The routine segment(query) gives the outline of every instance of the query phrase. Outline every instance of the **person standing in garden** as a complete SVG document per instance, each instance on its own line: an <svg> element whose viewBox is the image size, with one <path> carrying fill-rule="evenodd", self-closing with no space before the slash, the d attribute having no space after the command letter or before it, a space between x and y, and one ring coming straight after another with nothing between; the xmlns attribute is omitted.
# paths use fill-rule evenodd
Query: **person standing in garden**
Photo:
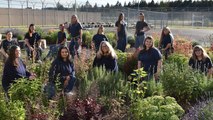
<svg viewBox="0 0 213 120"><path fill-rule="evenodd" d="M138 69L142 67L143 67L143 70L147 73L147 77L146 75L145 80L150 80L154 74L155 81L156 80L158 80L158 77L160 73L162 64L162 56L159 50L155 47L154 46L154 41L153 37L149 36L147 36L144 41L144 44L142 49L139 53L138 58Z"/></svg>
<svg viewBox="0 0 213 120"><path fill-rule="evenodd" d="M21 51L19 46L14 46L16 45L12 46L11 46L10 50L9 48L8 59L7 58L6 62L4 66L2 80L2 85L4 89L4 90L7 94L9 87L10 89L10 85L14 83L20 78L27 78L31 80L35 78L37 76L33 73L31 73L26 70L26 66L23 62L21 58Z"/></svg>
<svg viewBox="0 0 213 120"><path fill-rule="evenodd" d="M107 70L111 71L116 72L118 71L117 58L117 56L113 48L110 44L110 43L106 41L102 41L100 44L100 46L95 58L93 62L93 67L99 67L103 66L102 67L104 66L106 69Z"/></svg>
<svg viewBox="0 0 213 120"><path fill-rule="evenodd" d="M127 43L127 39L126 26L127 24L124 20L124 13L120 13L117 21L115 24L116 28L116 32L117 44L117 49L122 50L120 51L125 52L126 47Z"/></svg>
<svg viewBox="0 0 213 120"><path fill-rule="evenodd" d="M161 51L165 57L165 59L167 59L169 55L173 52L173 42L174 38L171 31L169 27L164 27L162 30L161 37L159 42L159 46L158 46Z"/></svg>
<svg viewBox="0 0 213 120"><path fill-rule="evenodd" d="M41 62L42 49L41 46L41 37L35 30L35 26L34 24L30 24L28 31L25 35L25 40L26 48L28 59L33 58L31 59L35 59L36 62Z"/></svg>
<svg viewBox="0 0 213 120"><path fill-rule="evenodd" d="M189 60L189 64L188 62L189 66L190 66L194 69L204 73L210 78L212 75L212 62L210 58L202 46L198 45L197 45L193 48L193 52L191 58Z"/></svg>
<svg viewBox="0 0 213 120"><path fill-rule="evenodd" d="M145 36L145 32L149 31L150 29L150 28L147 23L146 21L145 23L145 18L144 13L140 13L139 15L139 19L141 19L136 23L135 34L136 38L135 47L137 49L140 47L142 47L144 42Z"/></svg>
<svg viewBox="0 0 213 120"><path fill-rule="evenodd" d="M74 58L75 55L78 55L79 57L79 53L81 48L82 38L82 33L83 35L82 31L82 27L78 19L77 15L72 15L71 19L71 23L68 28L68 33L69 33L71 37L71 41L69 47L69 49L73 58Z"/></svg>
<svg viewBox="0 0 213 120"><path fill-rule="evenodd" d="M71 56L68 47L64 46L61 46L59 49L57 57L52 63L49 72L49 85L51 86L55 86L57 78L59 80L61 89L63 89L63 90L66 95L70 95L74 94L70 91L73 89L76 78L75 79L75 74L73 62L71 60ZM55 95L54 90L53 91L49 91L49 96L47 97L51 98Z"/></svg>
<svg viewBox="0 0 213 120"><path fill-rule="evenodd" d="M100 25L98 29L98 30L97 34L93 36L92 43L92 47L95 47L95 51L98 52L100 44L102 41L108 41L107 37L104 35L104 29L103 25Z"/></svg>
<svg viewBox="0 0 213 120"><path fill-rule="evenodd" d="M6 34L6 39L2 41L0 46L0 50L4 57L3 58L3 62L5 62L8 57L10 47L13 45L15 45L19 46L18 42L17 41L12 39L13 35L11 31L7 31Z"/></svg>

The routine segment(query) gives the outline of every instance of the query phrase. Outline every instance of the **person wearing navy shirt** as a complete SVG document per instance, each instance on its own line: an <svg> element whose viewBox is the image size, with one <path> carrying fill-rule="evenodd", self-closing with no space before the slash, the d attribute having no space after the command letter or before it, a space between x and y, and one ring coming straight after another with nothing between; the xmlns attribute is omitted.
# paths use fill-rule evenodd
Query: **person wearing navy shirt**
<svg viewBox="0 0 213 120"><path fill-rule="evenodd" d="M103 67L103 65L106 69L107 70L111 71L116 72L118 71L117 58L117 56L113 48L110 44L110 43L106 41L102 41L100 45L99 49L93 62L93 67Z"/></svg>
<svg viewBox="0 0 213 120"><path fill-rule="evenodd" d="M96 53L98 51L100 44L102 41L108 41L107 37L104 35L104 28L101 24L101 26L99 26L97 34L93 36L92 43L93 48L95 46Z"/></svg>
<svg viewBox="0 0 213 120"><path fill-rule="evenodd" d="M162 52L165 57L165 59L168 59L168 57L173 51L173 40L174 38L171 31L169 27L164 27L162 30L161 37L159 43L159 48Z"/></svg>
<svg viewBox="0 0 213 120"><path fill-rule="evenodd" d="M61 84L61 86L60 86L64 91L67 94L72 94L71 90L72 90L76 79L75 76L74 66L72 61L71 60L70 52L69 51L68 47L64 46L61 46L59 49L57 57L52 63L49 73L49 81L50 85L54 85L55 86L57 78L58 77L59 77L59 81ZM54 91L50 91L50 95L49 98L53 97L54 95Z"/></svg>
<svg viewBox="0 0 213 120"><path fill-rule="evenodd" d="M135 33L136 39L135 48L138 49L138 48L143 46L144 41L145 37L145 32L149 31L150 29L148 25L145 21L145 18L144 13L140 13L139 15L140 21L139 20L136 24L136 26L135 30L136 28Z"/></svg>
<svg viewBox="0 0 213 120"><path fill-rule="evenodd" d="M29 59L32 58L34 59L33 56L34 51L36 54L36 56L34 56L36 61L40 61L42 53L41 44L41 37L35 30L35 26L34 24L30 24L28 31L25 35L25 40L27 55Z"/></svg>
<svg viewBox="0 0 213 120"><path fill-rule="evenodd" d="M143 70L147 73L147 77L144 79L148 80L151 79L154 74L155 80L158 80L158 76L160 72L162 64L162 56L159 50L155 47L154 48L153 42L154 44L154 40L151 36L147 36L149 37L146 37L144 42L143 49L139 52L138 59L138 69L142 67L143 67Z"/></svg>
<svg viewBox="0 0 213 120"><path fill-rule="evenodd" d="M9 50L9 54L8 54L9 56L4 66L2 80L2 85L4 89L4 90L7 94L8 89L9 89L11 84L15 83L19 78L26 78L33 79L37 76L35 74L31 73L26 70L26 67L21 58L21 51L19 46L11 46L11 48Z"/></svg>
<svg viewBox="0 0 213 120"><path fill-rule="evenodd" d="M59 27L60 30L57 35L57 40L56 44L61 45L65 45L67 40L65 31L64 30L64 24L60 24Z"/></svg>
<svg viewBox="0 0 213 120"><path fill-rule="evenodd" d="M190 59L188 64L194 69L200 71L204 73L209 77L211 77L212 73L212 62L210 58L206 52L203 48L202 46L198 45L196 45L193 49L192 57Z"/></svg>
<svg viewBox="0 0 213 120"><path fill-rule="evenodd" d="M124 14L122 13L120 13L117 21L115 24L115 25L117 29L116 33L117 41L117 49L122 50L120 51L125 52L126 47L127 43L127 39L126 26L127 25L125 21L124 20Z"/></svg>
<svg viewBox="0 0 213 120"><path fill-rule="evenodd" d="M71 23L68 29L68 33L69 33L71 37L71 41L69 47L69 49L73 58L74 58L75 55L78 55L79 56L80 49L82 41L82 27L78 20L78 19L77 15L72 15L71 19Z"/></svg>
<svg viewBox="0 0 213 120"><path fill-rule="evenodd" d="M1 42L1 47L0 45L1 52L4 56L3 61L5 62L8 57L9 49L12 45L16 45L19 46L18 42L17 41L12 39L12 38L13 35L11 31L7 31L6 35L6 39Z"/></svg>

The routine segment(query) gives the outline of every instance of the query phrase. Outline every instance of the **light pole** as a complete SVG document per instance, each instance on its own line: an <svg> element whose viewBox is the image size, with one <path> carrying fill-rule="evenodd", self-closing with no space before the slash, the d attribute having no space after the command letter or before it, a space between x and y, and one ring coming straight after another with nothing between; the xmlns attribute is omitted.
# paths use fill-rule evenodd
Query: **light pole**
<svg viewBox="0 0 213 120"><path fill-rule="evenodd" d="M11 25L11 21L10 10L10 1L12 0L8 0L8 25L10 29Z"/></svg>
<svg viewBox="0 0 213 120"><path fill-rule="evenodd" d="M20 2L22 9L22 24L24 27L24 8L23 7L25 2L24 1L20 1Z"/></svg>
<svg viewBox="0 0 213 120"><path fill-rule="evenodd" d="M44 26L44 14L43 9L44 11L43 7L44 9L44 4L45 0L40 0L42 4L42 26Z"/></svg>
<svg viewBox="0 0 213 120"><path fill-rule="evenodd" d="M57 15L57 19L56 18L56 14L55 16L55 20L57 20L56 22L55 22L57 27L58 23L58 7L57 4L59 4L60 0L54 0L55 4L57 11L56 9Z"/></svg>
<svg viewBox="0 0 213 120"><path fill-rule="evenodd" d="M31 3L33 7L33 18L35 24L35 15L34 11L36 3L37 2L31 2Z"/></svg>

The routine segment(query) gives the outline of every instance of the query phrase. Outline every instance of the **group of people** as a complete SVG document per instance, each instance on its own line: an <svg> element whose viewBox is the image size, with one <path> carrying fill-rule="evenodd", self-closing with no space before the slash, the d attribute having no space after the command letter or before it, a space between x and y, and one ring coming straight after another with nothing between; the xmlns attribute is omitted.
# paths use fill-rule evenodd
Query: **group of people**
<svg viewBox="0 0 213 120"><path fill-rule="evenodd" d="M56 43L59 49L57 49L57 54L51 65L49 72L49 83L54 86L58 76L62 87L65 93L70 94L73 88L74 84L76 80L75 75L74 65L71 59L74 59L74 55L79 57L81 47L82 37L82 27L78 19L76 14L71 17L71 24L60 24L59 27L58 38ZM135 47L138 52L139 50L138 59L138 68L143 67L144 71L147 72L146 80L152 79L153 75L157 81L162 67L162 53L165 57L166 60L173 51L173 42L174 38L169 27L164 27L162 30L161 36L158 47L154 47L154 40L152 36L146 36L146 32L150 30L150 28L145 20L144 14L140 12L139 16L139 20L136 25L135 30L135 36L136 40ZM3 72L2 83L4 89L7 94L10 84L14 83L17 79L22 78L34 79L36 76L36 74L28 72L24 63L21 57L21 51L17 41L12 40L12 32L6 32L6 40L2 41L1 46L1 52L5 57L4 61L5 63ZM101 24L98 29L97 34L93 35L92 46L96 52L96 55L94 59L93 66L98 67L104 66L105 69L109 71L116 72L118 71L117 56L114 49L104 34L104 28ZM35 24L30 24L29 29L25 36L25 41L28 59L33 59L33 56L37 62L41 59L42 50L41 47L41 37L35 30ZM205 51L201 46L196 45L193 50L192 56L189 61L189 65L194 69L200 70L209 76L211 76L212 72L212 62L210 58ZM126 23L124 20L124 15L125 14L121 13L118 18L117 22L115 23L116 29L117 45L117 49L125 53L127 42L127 38ZM69 45L66 45L67 39L65 32L65 28L71 36L71 40ZM50 98L54 96L54 92L51 92Z"/></svg>

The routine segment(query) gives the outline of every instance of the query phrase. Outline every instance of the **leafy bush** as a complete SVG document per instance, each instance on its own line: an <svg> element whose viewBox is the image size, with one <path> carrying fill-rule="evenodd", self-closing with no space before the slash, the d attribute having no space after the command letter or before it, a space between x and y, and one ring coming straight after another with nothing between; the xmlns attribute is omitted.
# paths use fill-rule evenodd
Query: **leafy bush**
<svg viewBox="0 0 213 120"><path fill-rule="evenodd" d="M93 37L91 32L89 31L84 31L82 35L82 45L88 47L90 47L91 46L92 38Z"/></svg>
<svg viewBox="0 0 213 120"><path fill-rule="evenodd" d="M22 35L18 35L17 38L17 40L24 40L24 36Z"/></svg>
<svg viewBox="0 0 213 120"><path fill-rule="evenodd" d="M154 96L143 99L144 100L139 99L134 103L130 106L130 111L132 115L132 119L137 120L141 120L139 119L146 120L179 120L182 116L184 113L184 111L180 105L178 105L178 104L174 98L168 96L164 98L165 97L159 96Z"/></svg>
<svg viewBox="0 0 213 120"><path fill-rule="evenodd" d="M135 43L135 38L132 36L128 36L127 39L129 45L130 43L130 47L134 47Z"/></svg>
<svg viewBox="0 0 213 120"><path fill-rule="evenodd" d="M56 44L57 39L58 31L54 30L49 30L47 34L47 36L46 34L44 38L46 39L48 45L49 44Z"/></svg>
<svg viewBox="0 0 213 120"><path fill-rule="evenodd" d="M174 97L179 103L183 104L196 99L203 93L206 82L205 82L207 79L205 75L199 73L199 72L192 70L193 69L187 66L182 66L182 67L177 64L173 63L175 64L165 64L164 67L163 72L160 76L160 81L162 81L164 91L166 95ZM172 75L171 73L172 71Z"/></svg>
<svg viewBox="0 0 213 120"><path fill-rule="evenodd" d="M183 54L183 55L187 56L191 55L192 51L192 45L191 41L187 40L185 39L187 38L175 38L175 39L173 43L174 52L179 54Z"/></svg>
<svg viewBox="0 0 213 120"><path fill-rule="evenodd" d="M188 66L188 64L189 58L182 54L178 54L174 53L175 54L171 54L166 61L168 63L173 63L177 64L177 67Z"/></svg>
<svg viewBox="0 0 213 120"><path fill-rule="evenodd" d="M114 48L115 48L117 43L116 38L116 34L112 32L108 32L107 34L106 32L106 37L107 37L110 43L113 47Z"/></svg>
<svg viewBox="0 0 213 120"><path fill-rule="evenodd" d="M41 38L45 38L47 34L46 34L42 28L37 26L35 30L41 37Z"/></svg>
<svg viewBox="0 0 213 120"><path fill-rule="evenodd" d="M145 92L145 97L156 95L163 95L164 94L163 91L163 87L161 82L157 82L153 79L149 80L151 81L147 81L146 86L147 88Z"/></svg>

